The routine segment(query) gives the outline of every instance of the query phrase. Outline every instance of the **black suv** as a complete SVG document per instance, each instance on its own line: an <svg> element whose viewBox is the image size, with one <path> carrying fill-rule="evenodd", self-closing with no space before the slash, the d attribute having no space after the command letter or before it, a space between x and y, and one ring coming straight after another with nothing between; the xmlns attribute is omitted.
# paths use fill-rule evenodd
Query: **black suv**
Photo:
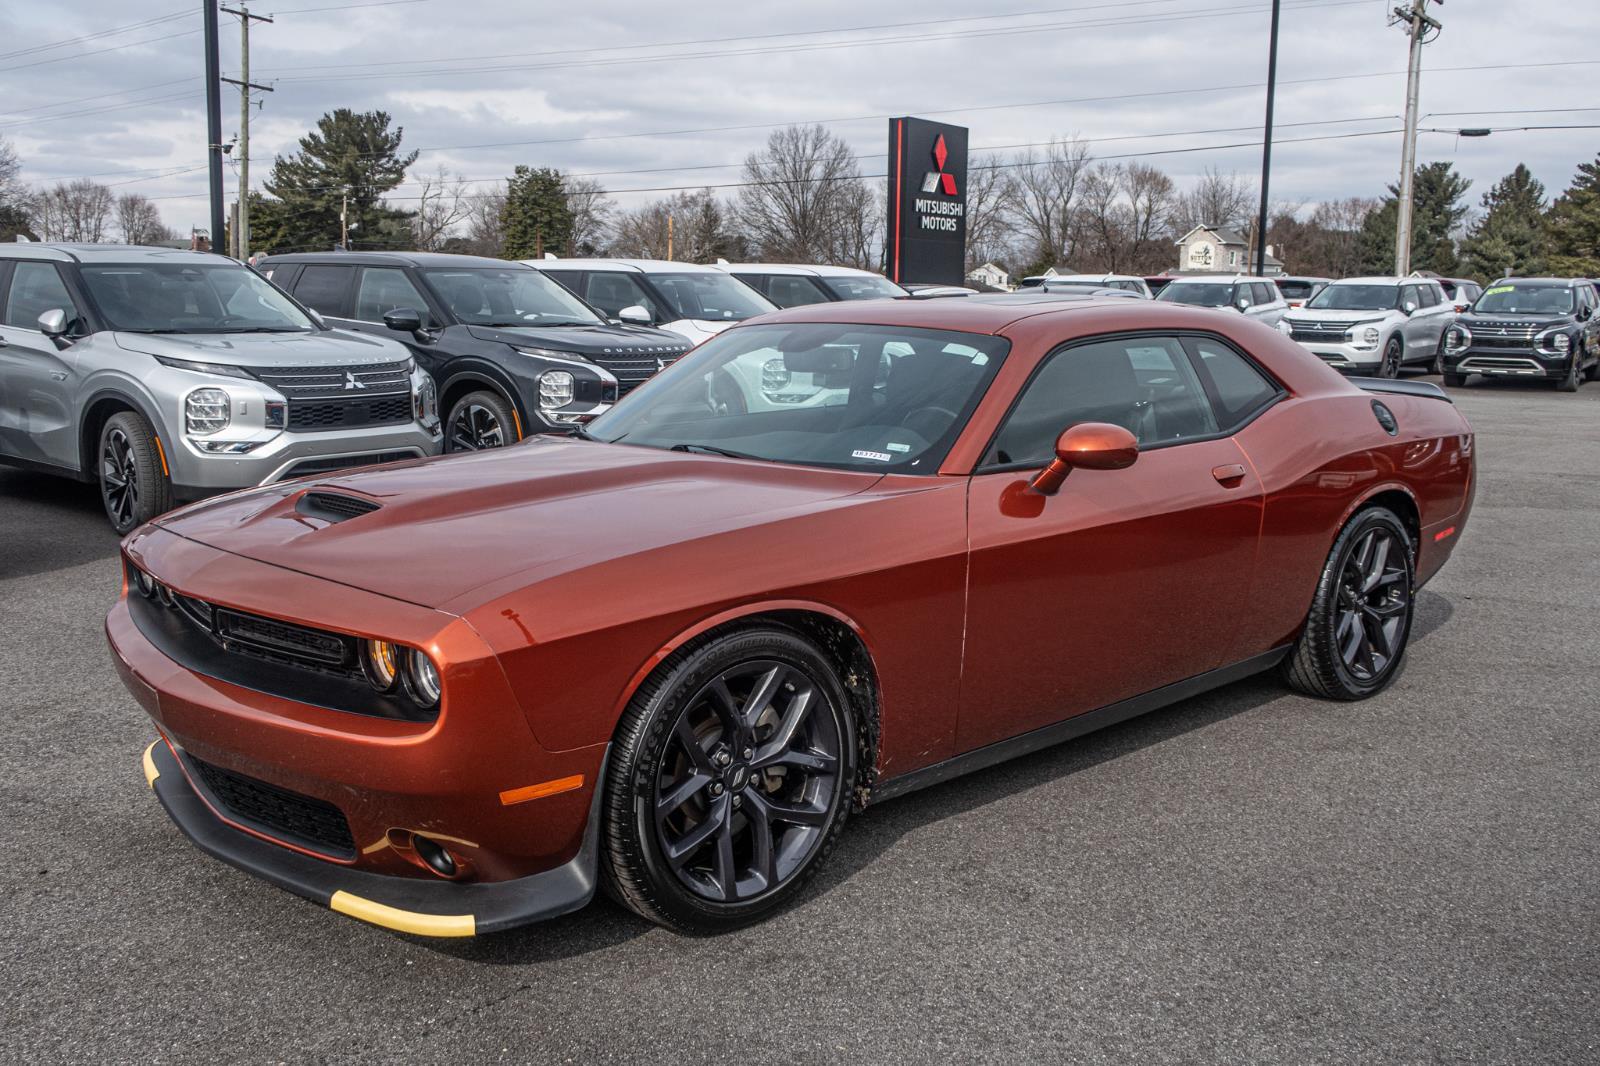
<svg viewBox="0 0 1600 1066"><path fill-rule="evenodd" d="M1440 362L1445 385L1462 386L1471 373L1492 377L1542 378L1557 381L1561 391L1575 392L1583 381L1600 378L1600 291L1587 279L1507 278L1492 283L1446 332Z"/></svg>
<svg viewBox="0 0 1600 1066"><path fill-rule="evenodd" d="M529 434L571 428L605 411L622 395L683 355L690 346L685 338L665 330L609 322L599 311L538 271L518 263L472 256L425 253L334 252L275 255L257 262L259 271L339 328L393 338L405 344L437 383L447 451L477 450L512 443Z"/></svg>

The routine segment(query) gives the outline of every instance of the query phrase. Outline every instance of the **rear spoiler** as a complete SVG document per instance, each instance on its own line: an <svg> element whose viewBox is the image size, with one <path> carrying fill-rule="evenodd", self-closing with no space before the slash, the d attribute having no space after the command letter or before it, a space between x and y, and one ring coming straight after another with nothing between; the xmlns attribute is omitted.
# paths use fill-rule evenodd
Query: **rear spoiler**
<svg viewBox="0 0 1600 1066"><path fill-rule="evenodd" d="M1449 395L1437 385L1428 382L1373 378L1351 378L1351 383L1366 391L1371 392L1422 397L1440 400L1449 403L1453 403Z"/></svg>

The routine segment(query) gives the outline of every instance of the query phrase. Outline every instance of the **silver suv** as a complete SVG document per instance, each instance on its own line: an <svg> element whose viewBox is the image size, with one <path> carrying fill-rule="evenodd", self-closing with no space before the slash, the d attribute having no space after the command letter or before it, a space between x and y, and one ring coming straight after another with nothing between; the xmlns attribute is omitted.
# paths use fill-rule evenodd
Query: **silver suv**
<svg viewBox="0 0 1600 1066"><path fill-rule="evenodd" d="M1454 320L1457 311L1436 280L1379 276L1334 281L1300 307L1283 316L1278 328L1331 366L1345 372L1393 378L1399 376L1402 366L1413 363L1429 364L1435 373L1442 372L1445 332Z"/></svg>
<svg viewBox="0 0 1600 1066"><path fill-rule="evenodd" d="M122 534L183 500L351 466L436 454L442 444L434 385L403 347L393 341L332 330L255 272L218 255L133 246L18 243L0 246L0 462L98 482L107 516Z"/></svg>
<svg viewBox="0 0 1600 1066"><path fill-rule="evenodd" d="M1272 279L1243 275L1187 275L1176 277L1160 290L1155 300L1222 309L1232 308L1252 319L1274 327L1288 309L1288 304Z"/></svg>

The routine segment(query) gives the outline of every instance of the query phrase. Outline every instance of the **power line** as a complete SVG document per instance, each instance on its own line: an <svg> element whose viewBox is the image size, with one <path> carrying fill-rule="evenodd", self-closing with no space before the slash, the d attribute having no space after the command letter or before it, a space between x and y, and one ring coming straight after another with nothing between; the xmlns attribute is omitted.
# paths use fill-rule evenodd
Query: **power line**
<svg viewBox="0 0 1600 1066"><path fill-rule="evenodd" d="M51 43L32 46L0 54L0 60L34 54L72 45L85 43L183 18L192 14L190 9L184 8L137 22Z"/></svg>
<svg viewBox="0 0 1600 1066"><path fill-rule="evenodd" d="M196 28L145 40L110 46L90 51L69 54L4 68L0 73L7 73L64 61L89 57L115 51L152 44L194 35L202 31Z"/></svg>
<svg viewBox="0 0 1600 1066"><path fill-rule="evenodd" d="M288 9L280 9L269 12L272 16L288 14L357 9L364 8L392 6L430 2L430 0L371 0L371 2L363 2Z"/></svg>
<svg viewBox="0 0 1600 1066"><path fill-rule="evenodd" d="M162 96L118 104L61 113L15 122L0 122L0 130L10 130L75 118L97 115L144 107L150 105L194 97L203 90L191 88Z"/></svg>
<svg viewBox="0 0 1600 1066"><path fill-rule="evenodd" d="M59 100L24 108L20 108L0 114L0 119L15 115L27 114L32 112L67 106L92 100L104 100L110 97L129 96L152 89L168 87L173 85L190 83L194 79L186 77L125 90L120 90L108 93L100 93L68 100Z"/></svg>

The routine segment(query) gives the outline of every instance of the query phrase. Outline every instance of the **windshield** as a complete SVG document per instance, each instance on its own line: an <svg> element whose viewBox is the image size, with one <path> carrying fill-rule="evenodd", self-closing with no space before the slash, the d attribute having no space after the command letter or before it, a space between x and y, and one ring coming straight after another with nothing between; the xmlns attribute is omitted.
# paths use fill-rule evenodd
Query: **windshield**
<svg viewBox="0 0 1600 1066"><path fill-rule="evenodd" d="M1284 298L1294 300L1303 300L1311 296L1318 283L1306 281L1279 280L1275 283Z"/></svg>
<svg viewBox="0 0 1600 1066"><path fill-rule="evenodd" d="M1478 299L1471 310L1475 313L1518 314L1570 314L1574 306L1572 288L1561 286L1514 284L1490 286Z"/></svg>
<svg viewBox="0 0 1600 1066"><path fill-rule="evenodd" d="M839 277L821 277L822 282L839 300L861 300L879 298L899 298L910 295L905 289L884 277L873 275L852 275Z"/></svg>
<svg viewBox="0 0 1600 1066"><path fill-rule="evenodd" d="M721 333L640 387L588 427L588 435L603 441L825 467L933 475L1006 355L1010 343L1001 338L919 328L805 323L750 326Z"/></svg>
<svg viewBox="0 0 1600 1066"><path fill-rule="evenodd" d="M114 330L167 333L278 332L309 332L315 328L309 318L285 295L255 273L238 264L220 260L215 263L172 263L84 264L79 272L95 303Z"/></svg>
<svg viewBox="0 0 1600 1066"><path fill-rule="evenodd" d="M673 274L650 274L650 278L678 319L741 321L776 309L775 305L744 283L729 275L717 272Z"/></svg>
<svg viewBox="0 0 1600 1066"><path fill-rule="evenodd" d="M584 303L556 282L533 268L461 268L424 270L424 275L440 299L461 322L476 325L512 326L577 324L592 325L604 321Z"/></svg>
<svg viewBox="0 0 1600 1066"><path fill-rule="evenodd" d="M1394 284L1344 284L1334 283L1325 288L1305 304L1308 309L1329 310L1343 310L1384 311L1396 309L1399 305L1399 286Z"/></svg>
<svg viewBox="0 0 1600 1066"><path fill-rule="evenodd" d="M1217 307L1231 305L1233 296L1233 285L1226 283L1197 283L1173 282L1164 287L1155 299L1162 301L1200 306Z"/></svg>

